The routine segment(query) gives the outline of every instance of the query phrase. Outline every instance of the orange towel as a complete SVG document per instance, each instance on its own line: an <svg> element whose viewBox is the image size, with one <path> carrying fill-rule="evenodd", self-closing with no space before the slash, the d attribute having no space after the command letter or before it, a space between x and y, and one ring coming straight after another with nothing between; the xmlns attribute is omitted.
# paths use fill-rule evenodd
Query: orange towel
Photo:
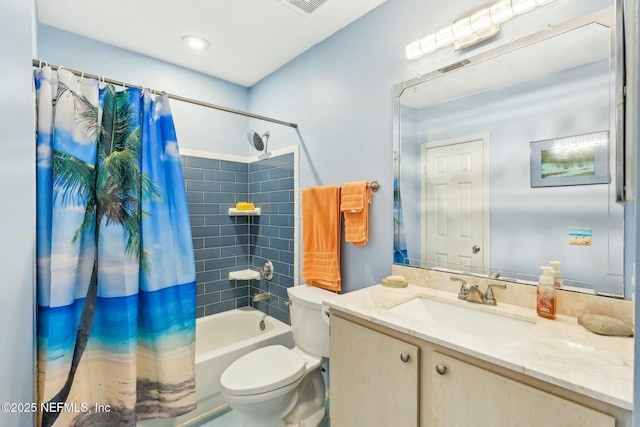
<svg viewBox="0 0 640 427"><path fill-rule="evenodd" d="M368 186L368 181L360 181L343 184L341 192L341 210L344 214L345 220L345 241L352 243L353 245L362 246L368 242L368 206L371 202L371 190Z"/></svg>
<svg viewBox="0 0 640 427"><path fill-rule="evenodd" d="M341 224L340 211L340 188L335 185L302 189L302 198L303 256L302 276L307 284L334 291L341 291L340 261Z"/></svg>

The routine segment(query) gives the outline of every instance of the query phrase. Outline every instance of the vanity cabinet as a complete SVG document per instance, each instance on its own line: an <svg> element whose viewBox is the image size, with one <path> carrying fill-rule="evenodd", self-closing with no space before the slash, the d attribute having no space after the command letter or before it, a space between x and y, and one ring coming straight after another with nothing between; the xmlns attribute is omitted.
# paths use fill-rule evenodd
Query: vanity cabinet
<svg viewBox="0 0 640 427"><path fill-rule="evenodd" d="M543 426L584 427L631 427L631 412L623 409L537 379L478 359L337 310L331 309L329 402L332 427L385 426L455 427L464 426L491 427L539 427Z"/></svg>
<svg viewBox="0 0 640 427"><path fill-rule="evenodd" d="M329 386L330 394L330 414L332 427L344 427L398 426L407 427L418 426L419 347L354 323L336 317L331 319L330 372Z"/></svg>
<svg viewBox="0 0 640 427"><path fill-rule="evenodd" d="M494 373L436 351L432 355L433 375L429 385L431 398L427 425L440 427L455 426L528 427L553 426L598 427L616 427L614 417Z"/></svg>

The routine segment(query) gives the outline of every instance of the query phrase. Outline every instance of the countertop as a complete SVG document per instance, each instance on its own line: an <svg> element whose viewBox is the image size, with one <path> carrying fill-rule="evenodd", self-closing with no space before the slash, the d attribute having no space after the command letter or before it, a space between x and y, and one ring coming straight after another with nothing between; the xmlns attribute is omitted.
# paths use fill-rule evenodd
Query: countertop
<svg viewBox="0 0 640 427"><path fill-rule="evenodd" d="M328 299L324 303L331 308L386 327L527 375L631 411L633 407L633 338L601 336L588 331L578 324L576 318L559 314L554 321L538 317L535 310L518 306L500 303L496 306L486 306L458 300L456 294L420 286L410 285L406 288L390 288L376 285ZM387 309L416 297L427 297L480 310L497 312L505 316L534 322L535 326L520 339L503 343L497 343L451 330L429 318L411 318L399 313L391 312Z"/></svg>

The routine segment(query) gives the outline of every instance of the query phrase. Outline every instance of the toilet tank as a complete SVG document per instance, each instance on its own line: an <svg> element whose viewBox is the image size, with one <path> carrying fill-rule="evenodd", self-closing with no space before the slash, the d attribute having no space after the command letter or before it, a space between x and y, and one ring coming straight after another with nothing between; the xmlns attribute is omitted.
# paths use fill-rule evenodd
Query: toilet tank
<svg viewBox="0 0 640 427"><path fill-rule="evenodd" d="M287 289L290 301L290 313L293 339L296 346L307 352L318 356L329 357L329 320L327 314L323 309L323 301L337 295L330 291L307 285L299 285Z"/></svg>

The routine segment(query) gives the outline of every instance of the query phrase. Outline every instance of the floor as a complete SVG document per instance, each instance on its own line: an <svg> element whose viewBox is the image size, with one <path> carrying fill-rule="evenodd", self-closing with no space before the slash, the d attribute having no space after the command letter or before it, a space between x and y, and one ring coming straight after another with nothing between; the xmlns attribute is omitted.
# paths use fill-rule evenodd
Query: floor
<svg viewBox="0 0 640 427"><path fill-rule="evenodd" d="M240 419L235 411L229 410L211 420L199 425L198 427L242 427Z"/></svg>
<svg viewBox="0 0 640 427"><path fill-rule="evenodd" d="M198 427L242 427L241 421L237 413L232 410L228 410L215 418L211 420L206 421L202 424L198 424ZM328 416L320 427L329 427L329 422ZM327 405L325 403L325 408ZM328 407L327 410L328 413Z"/></svg>

